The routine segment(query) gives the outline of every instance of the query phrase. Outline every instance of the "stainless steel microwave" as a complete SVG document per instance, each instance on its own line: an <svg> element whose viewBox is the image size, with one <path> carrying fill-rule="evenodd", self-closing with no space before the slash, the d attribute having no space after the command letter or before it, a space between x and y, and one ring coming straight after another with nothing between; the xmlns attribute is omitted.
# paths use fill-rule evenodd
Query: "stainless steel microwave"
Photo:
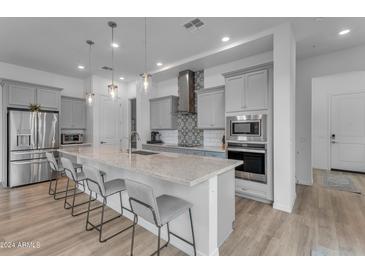
<svg viewBox="0 0 365 274"><path fill-rule="evenodd" d="M65 145L68 144L82 144L84 140L84 135L79 133L77 134L61 134L61 144Z"/></svg>
<svg viewBox="0 0 365 274"><path fill-rule="evenodd" d="M233 116L227 117L226 135L228 141L240 141L267 142L267 114L253 114L251 115L247 115Z"/></svg>

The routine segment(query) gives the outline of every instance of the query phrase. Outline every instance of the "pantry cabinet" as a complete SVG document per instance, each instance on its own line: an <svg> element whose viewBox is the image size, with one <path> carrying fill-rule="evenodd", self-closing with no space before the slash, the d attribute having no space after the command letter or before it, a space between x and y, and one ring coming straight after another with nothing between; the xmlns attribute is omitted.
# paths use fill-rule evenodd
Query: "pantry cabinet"
<svg viewBox="0 0 365 274"><path fill-rule="evenodd" d="M150 124L151 130L173 129L177 129L177 112L178 96L168 96L164 97L150 99Z"/></svg>
<svg viewBox="0 0 365 274"><path fill-rule="evenodd" d="M198 128L203 129L225 129L225 103L224 86L215 87L204 89L197 91L197 110L198 124Z"/></svg>

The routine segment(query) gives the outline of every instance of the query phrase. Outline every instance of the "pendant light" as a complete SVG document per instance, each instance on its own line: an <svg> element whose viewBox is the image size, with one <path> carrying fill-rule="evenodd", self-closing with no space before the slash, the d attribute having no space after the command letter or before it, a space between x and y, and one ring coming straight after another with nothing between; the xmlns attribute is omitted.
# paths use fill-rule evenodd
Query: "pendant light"
<svg viewBox="0 0 365 274"><path fill-rule="evenodd" d="M143 82L144 91L146 92L148 91L150 78L153 77L147 71L147 36L147 18L145 17L145 36L144 43L145 41L145 46L144 50L145 50L144 54L145 60L145 65L144 69L145 72L142 74Z"/></svg>
<svg viewBox="0 0 365 274"><path fill-rule="evenodd" d="M115 98L118 94L118 86L114 84L114 44L114 28L118 27L116 26L118 25L114 22L110 21L109 23L108 21L108 26L111 27L112 31L112 40L111 44L112 50L112 82L109 86L108 84L108 93L114 101Z"/></svg>
<svg viewBox="0 0 365 274"><path fill-rule="evenodd" d="M93 103L93 98L95 95L92 91L92 79L91 62L91 55L92 47L94 44L94 42L90 40L87 40L86 42L89 46L89 69L90 85L88 89L86 91L86 100L89 106L91 106Z"/></svg>

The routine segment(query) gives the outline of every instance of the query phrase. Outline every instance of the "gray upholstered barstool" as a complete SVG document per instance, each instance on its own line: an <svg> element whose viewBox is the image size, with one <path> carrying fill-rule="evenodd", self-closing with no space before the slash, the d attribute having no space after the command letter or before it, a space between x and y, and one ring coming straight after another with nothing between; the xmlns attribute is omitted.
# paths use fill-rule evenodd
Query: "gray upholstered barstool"
<svg viewBox="0 0 365 274"><path fill-rule="evenodd" d="M126 180L126 185L129 197L130 206L135 215L133 224L131 248L131 255L133 255L134 242L135 226L137 223L137 216L141 217L147 221L155 224L158 229L158 239L157 250L150 255L160 255L160 250L168 246L170 239L170 234L192 246L194 251L194 255L196 255L196 249L194 232L191 209L193 205L189 202L173 196L167 195L162 195L155 198L152 187L147 185L130 180ZM178 217L187 211L189 212L192 237L192 242L189 241L170 231L169 227L169 223ZM161 229L165 224L167 225L168 240L166 244L160 247Z"/></svg>
<svg viewBox="0 0 365 274"><path fill-rule="evenodd" d="M92 201L94 201L98 198L96 197L90 201L83 202L75 204L78 186L80 186L84 189L80 193L85 192L85 183L84 183L86 179L85 175L82 169L80 171L76 171L73 167L73 165L70 159L63 157L61 157L61 162L64 169L64 171L68 179L67 182L65 199L64 206L65 209L70 209L71 207L71 215L73 216L77 216L102 207L102 206L95 207L91 209L80 211L82 212L74 213L74 208L90 203ZM75 185L75 186L72 197L72 203L71 205L68 201L69 195L68 196L69 184L70 180L74 181Z"/></svg>
<svg viewBox="0 0 365 274"><path fill-rule="evenodd" d="M66 195L64 195L60 197L56 196L59 194L66 193L66 190L60 191L57 190L58 185L58 181L64 174L64 169L60 163L55 159L53 152L46 152L46 156L52 172L52 175L49 182L49 195L53 196L55 200L64 199ZM76 170L80 169L83 167L81 165L74 163L73 164L73 168ZM52 182L55 181L55 184L53 189L52 187ZM73 191L75 189L69 189L69 191Z"/></svg>
<svg viewBox="0 0 365 274"><path fill-rule="evenodd" d="M86 223L86 230L89 231L95 229L99 231L99 242L104 242L129 229L135 225L131 225L113 234L108 237L103 239L102 234L103 229L103 225L114 220L123 216L123 210L126 210L132 213L129 209L124 207L122 201L122 192L126 190L125 181L122 179L116 179L108 181L104 181L105 176L101 176L100 171L96 168L84 165L83 169L85 173L87 185L89 189L90 193L89 203L87 216ZM92 194L93 192L99 195L103 198L103 202L101 214L101 218L100 223L96 225L90 222L89 217L90 207ZM104 214L105 206L107 203L107 197L115 194L119 194L121 214L108 220L104 221ZM88 227L91 226L91 228Z"/></svg>

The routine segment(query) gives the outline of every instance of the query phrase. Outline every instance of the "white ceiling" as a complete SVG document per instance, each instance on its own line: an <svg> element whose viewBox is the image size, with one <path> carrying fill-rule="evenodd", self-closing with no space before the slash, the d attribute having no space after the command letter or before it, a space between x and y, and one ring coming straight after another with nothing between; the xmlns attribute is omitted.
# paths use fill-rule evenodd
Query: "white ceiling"
<svg viewBox="0 0 365 274"><path fill-rule="evenodd" d="M324 18L320 20L316 18L218 18L214 17L200 18L206 25L196 32L189 32L183 28L183 24L192 18L147 18L148 36L148 71L157 71L156 62L161 61L167 66L178 64L181 66L185 59L190 61L186 65L192 69L205 67L238 59L272 49L272 41L268 38L233 49L222 50L229 44L236 42L277 25L288 21L292 23L297 41L297 52L298 58L304 58L355 46L365 43L365 18ZM78 70L76 65L81 64L87 65L88 55L88 47L85 41L90 39L96 42L93 52L93 73L108 78L111 73L100 70L103 65L111 66L111 31L106 22L112 20L119 24L115 31L115 40L122 46L115 50L115 70L116 76L125 76L126 81L132 80L144 70L144 18L0 18L0 61L80 78L86 77L88 72ZM350 34L344 37L338 37L337 32L345 27L352 30ZM231 40L227 43L222 43L221 38L226 35L230 36ZM190 59L193 56L203 56L205 53L205 58ZM209 52L220 52L209 57ZM172 69L170 74L176 73Z"/></svg>

